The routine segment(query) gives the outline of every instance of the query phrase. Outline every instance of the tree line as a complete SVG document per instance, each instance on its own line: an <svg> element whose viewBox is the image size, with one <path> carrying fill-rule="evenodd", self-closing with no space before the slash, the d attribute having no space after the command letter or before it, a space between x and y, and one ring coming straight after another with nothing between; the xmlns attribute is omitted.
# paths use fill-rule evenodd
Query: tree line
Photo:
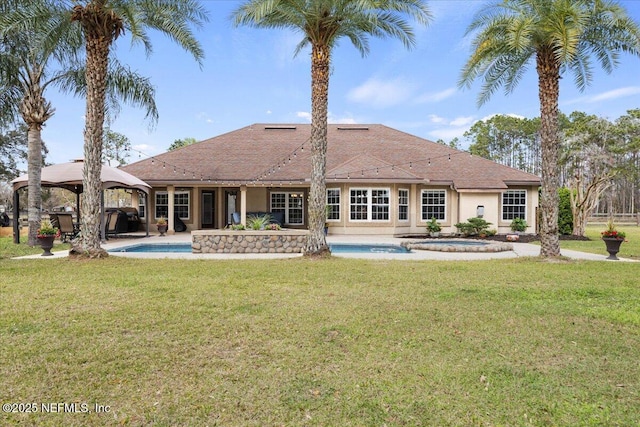
<svg viewBox="0 0 640 427"><path fill-rule="evenodd" d="M637 214L640 210L640 109L633 109L615 120L611 120L577 111L567 115L559 113L559 158L558 163L559 187L569 189L573 216L573 235L584 235L587 218L594 214L613 216L619 214ZM541 172L540 139L540 119L498 115L476 123L463 135L471 142L469 148L471 153L539 176Z"/></svg>

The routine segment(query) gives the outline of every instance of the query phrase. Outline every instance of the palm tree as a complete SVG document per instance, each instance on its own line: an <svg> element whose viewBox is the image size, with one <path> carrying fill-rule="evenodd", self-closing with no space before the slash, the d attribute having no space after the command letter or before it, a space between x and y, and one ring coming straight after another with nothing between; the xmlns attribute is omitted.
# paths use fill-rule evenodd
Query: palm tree
<svg viewBox="0 0 640 427"><path fill-rule="evenodd" d="M364 57L369 51L368 36L399 38L408 49L415 44L415 37L410 26L402 16L407 15L426 25L432 17L423 0L248 0L232 13L235 25L247 25L259 28L287 28L300 32L303 37L296 50L296 54L310 44L311 48L311 106L312 114L310 142L312 151L311 158L312 169L308 208L310 233L305 248L306 255L320 255L328 250L323 230L326 219L326 164L328 92L332 49L341 37L347 37Z"/></svg>
<svg viewBox="0 0 640 427"><path fill-rule="evenodd" d="M5 116L20 116L27 126L28 200L28 220L29 226L28 243L32 246L37 245L36 232L40 223L41 189L41 170L43 163L43 144L41 134L44 124L54 113L54 109L45 97L45 90L51 84L57 83L64 74L65 70L48 66L51 62L72 64L76 51L81 45L78 38L74 40L72 33L64 33L64 37L57 37L53 39L47 35L45 27L53 17L43 2L34 2L29 5L38 11L39 20L21 22L20 32L16 32L11 23L19 21L26 4L12 1L5 1L0 6L1 15L0 22L0 35L2 42L0 53L0 71L1 77L0 108Z"/></svg>
<svg viewBox="0 0 640 427"><path fill-rule="evenodd" d="M104 256L106 252L100 247L100 201L101 183L100 178L103 141L103 130L110 49L115 40L127 30L130 34L133 43L141 42L145 47L147 54L151 54L151 44L147 33L148 29L156 30L166 35L178 43L200 63L204 55L201 47L188 25L193 24L198 26L207 20L207 13L196 0L121 1L113 0L85 0L72 2L73 6L70 17L71 21L79 23L85 38L86 58L86 123L84 133L84 153L85 163L83 179L84 193L82 208L82 237L74 249L76 253L94 257Z"/></svg>
<svg viewBox="0 0 640 427"><path fill-rule="evenodd" d="M540 102L540 132L542 159L542 187L540 205L542 215L540 227L541 245L540 256L545 257L560 257L557 219L559 199L557 191L559 187L558 164L559 132L558 115L559 81L563 72L570 70L579 89L583 91L592 79L591 56L595 57L605 71L610 72L617 65L620 53L624 52L640 56L640 29L621 6L612 1L604 0L501 0L481 10L470 25L466 34L476 33L473 42L473 54L462 70L460 85L469 87L476 78L482 77L484 82L478 100L480 105L486 102L497 89L503 86L507 93L513 90L527 69L527 64L535 58Z"/></svg>
<svg viewBox="0 0 640 427"><path fill-rule="evenodd" d="M84 95L86 88L84 65L79 59L78 54L83 46L82 32L72 24L67 11L45 1L13 2L5 0L2 17L0 17L0 35L3 41L0 53L0 72L2 76L0 99L0 111L7 116L19 114L27 126L28 148L28 200L29 244L36 245L36 231L40 222L41 188L41 170L43 163L43 145L41 132L46 121L54 115L54 107L46 100L45 91L49 86L56 85L65 92L73 92L78 96ZM146 108L148 117L156 119L157 111L153 97L154 89L148 80L127 69L114 60L109 64L107 92L113 105L117 105L116 99L123 99L129 103Z"/></svg>

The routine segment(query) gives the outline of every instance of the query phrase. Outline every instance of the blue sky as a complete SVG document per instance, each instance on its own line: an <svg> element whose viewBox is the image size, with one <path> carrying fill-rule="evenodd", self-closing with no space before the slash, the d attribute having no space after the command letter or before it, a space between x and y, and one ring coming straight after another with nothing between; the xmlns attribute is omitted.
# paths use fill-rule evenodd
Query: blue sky
<svg viewBox="0 0 640 427"><path fill-rule="evenodd" d="M156 127L150 130L143 111L125 107L110 128L127 136L135 150L151 155L164 152L174 140L189 137L203 140L255 123L310 123L310 63L308 50L294 57L295 47L302 37L299 33L243 27L234 28L228 17L241 1L210 0L204 2L211 12L210 22L196 33L207 55L202 67L170 40L158 34L152 34L153 53L148 59L140 46L132 47L126 35L116 42L115 53L120 60L142 75L149 77L156 88L156 99L160 116ZM531 118L540 115L535 64L530 64L528 72L512 94L495 93L489 102L478 108L476 103L480 82L470 89L457 88L460 71L470 54L470 41L463 34L482 1L434 0L427 3L435 16L428 28L416 28L417 44L413 50L406 50L400 41L389 39L371 39L369 55L363 58L347 39L342 40L333 53L329 100L329 123L380 123L431 140L459 138L474 122L495 114L513 114ZM596 67L592 84L583 93L577 90L570 74L561 80L560 109L566 113L578 110L612 119L624 114L629 109L640 108L640 58L623 56L619 67L610 75ZM83 157L84 100L58 93L52 88L47 94L57 112L47 123L42 135L49 149L48 162L59 163ZM640 23L640 0L620 1L636 21ZM133 162L144 157L134 151L128 162Z"/></svg>

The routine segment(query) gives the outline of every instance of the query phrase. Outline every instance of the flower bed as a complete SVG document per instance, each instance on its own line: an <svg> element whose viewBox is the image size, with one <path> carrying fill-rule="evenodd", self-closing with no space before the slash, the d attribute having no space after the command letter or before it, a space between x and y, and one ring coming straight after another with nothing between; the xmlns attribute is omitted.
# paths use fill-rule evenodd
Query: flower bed
<svg viewBox="0 0 640 427"><path fill-rule="evenodd" d="M191 232L192 240L192 253L302 253L307 239L308 230L281 230L277 231L269 230L260 231L254 230L244 230L240 231L230 230L199 230Z"/></svg>

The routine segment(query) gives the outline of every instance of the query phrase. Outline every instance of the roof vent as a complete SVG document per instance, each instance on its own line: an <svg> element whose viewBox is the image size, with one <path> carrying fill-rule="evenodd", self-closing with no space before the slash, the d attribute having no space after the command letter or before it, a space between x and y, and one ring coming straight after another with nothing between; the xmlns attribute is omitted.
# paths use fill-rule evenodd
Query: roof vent
<svg viewBox="0 0 640 427"><path fill-rule="evenodd" d="M296 126L276 125L273 125L269 126L265 126L265 130L296 130Z"/></svg>
<svg viewBox="0 0 640 427"><path fill-rule="evenodd" d="M369 129L368 127L356 126L354 127L340 127L336 128L339 130L358 131L368 131Z"/></svg>

